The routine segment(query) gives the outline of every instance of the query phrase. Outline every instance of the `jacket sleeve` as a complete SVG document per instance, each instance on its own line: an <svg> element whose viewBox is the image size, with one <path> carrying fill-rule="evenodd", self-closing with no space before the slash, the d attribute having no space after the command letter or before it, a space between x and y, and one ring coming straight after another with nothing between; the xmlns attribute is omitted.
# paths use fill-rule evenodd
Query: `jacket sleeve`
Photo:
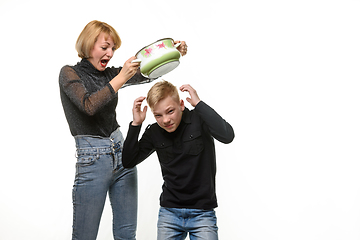
<svg viewBox="0 0 360 240"><path fill-rule="evenodd" d="M201 118L205 123L207 127L208 127L211 134L215 139L223 143L227 144L232 142L235 136L234 131L231 125L227 122L213 109L201 100L196 106L194 110Z"/></svg>
<svg viewBox="0 0 360 240"><path fill-rule="evenodd" d="M139 142L138 140L139 134L141 129L141 125L139 126L132 126L130 122L128 131L127 136L124 142L122 156L122 163L125 168L131 168L135 166L140 163L153 153L155 149L150 138L150 133L149 135L148 127Z"/></svg>

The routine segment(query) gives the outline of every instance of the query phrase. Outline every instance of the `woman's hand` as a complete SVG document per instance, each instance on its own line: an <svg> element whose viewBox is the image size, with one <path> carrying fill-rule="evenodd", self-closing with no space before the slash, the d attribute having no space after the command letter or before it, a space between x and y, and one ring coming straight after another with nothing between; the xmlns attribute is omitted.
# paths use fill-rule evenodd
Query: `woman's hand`
<svg viewBox="0 0 360 240"><path fill-rule="evenodd" d="M123 76L123 78L127 81L134 76L137 71L137 70L140 66L140 63L138 62L133 63L131 62L137 58L134 56L130 58L124 63L124 64L119 74Z"/></svg>
<svg viewBox="0 0 360 240"><path fill-rule="evenodd" d="M146 117L147 107L146 105L143 109L142 111L141 108L142 102L147 98L145 97L140 97L136 99L135 100L133 106L132 113L133 111L133 120L132 125L134 126L138 126L142 124Z"/></svg>
<svg viewBox="0 0 360 240"><path fill-rule="evenodd" d="M182 54L180 55L185 56L187 53L187 46L185 41L178 41L174 41L175 44L178 43L182 42L181 43L181 45L177 47L177 50Z"/></svg>
<svg viewBox="0 0 360 240"><path fill-rule="evenodd" d="M134 56L133 56L126 61L119 74L109 82L110 84L113 88L116 93L129 79L130 79L135 75L140 65L140 63L133 63L131 62L137 58Z"/></svg>
<svg viewBox="0 0 360 240"><path fill-rule="evenodd" d="M179 89L183 92L185 91L189 93L190 94L190 98L188 97L185 99L194 107L201 101L195 89L190 86L189 84L184 84L186 85L182 85Z"/></svg>

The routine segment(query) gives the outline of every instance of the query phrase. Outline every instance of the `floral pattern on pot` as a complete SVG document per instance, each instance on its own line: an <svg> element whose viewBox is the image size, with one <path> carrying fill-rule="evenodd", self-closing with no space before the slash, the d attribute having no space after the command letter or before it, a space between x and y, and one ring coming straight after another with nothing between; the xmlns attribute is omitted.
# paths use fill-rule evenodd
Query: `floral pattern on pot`
<svg viewBox="0 0 360 240"><path fill-rule="evenodd" d="M181 53L175 48L181 44L179 43L175 44L173 39L169 38L164 38L150 44L143 48L135 54L136 58L141 61L140 66L140 70L142 75L148 78L157 78L173 70L179 65L180 61Z"/></svg>
<svg viewBox="0 0 360 240"><path fill-rule="evenodd" d="M163 41L161 44L155 45L160 49L161 48L165 48L165 45Z"/></svg>
<svg viewBox="0 0 360 240"><path fill-rule="evenodd" d="M145 50L141 52L143 56L147 57L151 56L152 48L149 48L145 49Z"/></svg>
<svg viewBox="0 0 360 240"><path fill-rule="evenodd" d="M150 57L153 51L156 51L158 49L165 48L166 50L166 47L174 47L174 43L171 41L164 41L159 44L155 45L155 44L152 45L147 48L145 48L142 52L141 50L141 55L147 58L148 57Z"/></svg>

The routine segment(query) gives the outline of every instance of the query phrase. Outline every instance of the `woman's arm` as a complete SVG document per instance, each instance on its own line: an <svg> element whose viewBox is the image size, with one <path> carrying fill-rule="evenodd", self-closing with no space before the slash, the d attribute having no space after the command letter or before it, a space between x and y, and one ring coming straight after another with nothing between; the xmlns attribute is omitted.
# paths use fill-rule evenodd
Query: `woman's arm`
<svg viewBox="0 0 360 240"><path fill-rule="evenodd" d="M150 79L145 77L141 74L140 69L138 69L134 76L125 83L121 88L124 88L128 86L135 85L143 84L145 83L149 83L157 79L157 78Z"/></svg>
<svg viewBox="0 0 360 240"><path fill-rule="evenodd" d="M109 82L113 89L114 89L115 93L118 92L119 89L122 88L129 79L133 78L133 77L137 72L140 65L140 63L132 63L133 60L137 58L135 57L131 57L131 58L127 60L117 76L116 76Z"/></svg>
<svg viewBox="0 0 360 240"><path fill-rule="evenodd" d="M93 93L89 93L84 84L82 79L77 75L76 71L69 66L66 66L61 69L59 79L59 83L61 88L74 104L83 112L91 116L95 114L105 105L112 99L116 96L116 92L131 78L133 77L139 67L139 63L131 63L131 61L136 58L134 56L125 62L124 66L116 76L107 84L101 89Z"/></svg>
<svg viewBox="0 0 360 240"><path fill-rule="evenodd" d="M100 109L112 99L116 96L114 91L110 84L105 85L103 88L93 93L89 93L85 86L83 82L77 74L76 71L69 66L66 66L61 69L59 77L59 82L60 88L77 108L88 115L92 116Z"/></svg>

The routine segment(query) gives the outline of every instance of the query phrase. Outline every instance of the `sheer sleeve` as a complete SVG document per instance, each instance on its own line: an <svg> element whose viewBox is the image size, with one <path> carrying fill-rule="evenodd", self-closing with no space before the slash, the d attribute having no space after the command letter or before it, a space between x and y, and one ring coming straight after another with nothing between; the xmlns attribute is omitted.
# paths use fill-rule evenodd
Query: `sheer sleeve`
<svg viewBox="0 0 360 240"><path fill-rule="evenodd" d="M87 90L82 79L78 76L74 69L69 66L64 66L60 72L59 81L60 87L68 97L72 103L76 105L81 111L91 116L95 114L105 105L112 99L116 96L115 92L109 83L108 83L101 89L95 92L91 93Z"/></svg>
<svg viewBox="0 0 360 240"><path fill-rule="evenodd" d="M138 69L137 73L122 86L122 88L133 85L137 85L147 83L149 83L157 79L158 78L151 79L144 77L141 73L139 69Z"/></svg>

